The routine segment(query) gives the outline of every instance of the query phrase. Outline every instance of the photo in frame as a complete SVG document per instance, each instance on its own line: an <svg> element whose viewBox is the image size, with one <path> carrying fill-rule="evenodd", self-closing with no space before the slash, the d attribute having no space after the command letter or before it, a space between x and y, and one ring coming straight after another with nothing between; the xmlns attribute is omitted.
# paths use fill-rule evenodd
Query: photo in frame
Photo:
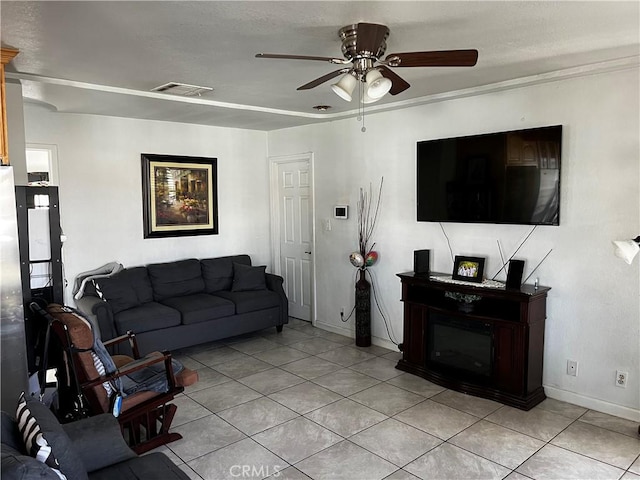
<svg viewBox="0 0 640 480"><path fill-rule="evenodd" d="M480 257L455 256L454 265L452 276L453 279L458 280L479 283L483 282L483 275L484 271L485 259Z"/></svg>
<svg viewBox="0 0 640 480"><path fill-rule="evenodd" d="M142 154L142 181L144 238L157 238L181 236L206 235L218 234L217 179L217 158L148 154Z"/></svg>

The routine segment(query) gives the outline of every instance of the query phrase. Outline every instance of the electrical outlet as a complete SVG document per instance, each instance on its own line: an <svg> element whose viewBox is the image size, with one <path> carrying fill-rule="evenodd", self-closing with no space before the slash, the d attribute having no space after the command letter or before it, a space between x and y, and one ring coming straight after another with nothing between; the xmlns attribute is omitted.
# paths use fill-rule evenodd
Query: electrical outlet
<svg viewBox="0 0 640 480"><path fill-rule="evenodd" d="M566 371L567 375L573 376L577 376L578 364L578 362L576 361L571 360L567 360L567 364Z"/></svg>
<svg viewBox="0 0 640 480"><path fill-rule="evenodd" d="M626 388L627 384L628 376L628 372L617 370L616 373L616 386L623 388Z"/></svg>

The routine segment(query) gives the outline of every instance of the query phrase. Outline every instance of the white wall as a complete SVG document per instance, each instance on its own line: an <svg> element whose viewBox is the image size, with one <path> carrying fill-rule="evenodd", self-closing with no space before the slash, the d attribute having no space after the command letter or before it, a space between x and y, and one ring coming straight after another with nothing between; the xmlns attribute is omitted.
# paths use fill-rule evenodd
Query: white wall
<svg viewBox="0 0 640 480"><path fill-rule="evenodd" d="M67 240L63 248L65 275L70 284L65 291L66 302L71 302L71 290L76 274L116 261L129 266L187 258L203 258L242 253L250 254L254 264L269 264L270 252L268 164L266 158L266 132L97 116L54 113L33 105L25 104L26 143L57 144L61 222ZM147 239L143 238L141 153L150 153L213 157L218 158L218 235Z"/></svg>
<svg viewBox="0 0 640 480"><path fill-rule="evenodd" d="M561 225L557 227L538 227L516 257L526 260L525 277L550 249L554 250L535 275L542 285L553 287L548 296L545 338L544 383L547 395L640 421L640 260L629 266L614 256L610 240L635 237L640 231L639 69L630 69L503 91L366 116L366 133L360 133L360 124L354 119L269 132L269 156L313 152L315 160L316 245L315 256L317 287L316 308L318 326L353 334L353 322L341 323L339 313L341 305L349 312L354 300L354 272L347 255L357 249L357 226L355 212L359 187L376 186L384 175L382 209L374 239L381 258L373 270L380 301L396 341L402 340L402 311L400 282L395 273L412 270L413 249L431 248L433 271L451 272L453 263L439 223L416 223L415 195L416 141L558 124L563 124L561 196ZM486 271L491 277L501 266L496 240L500 242L508 258L531 230L531 226L444 224L454 253L487 257ZM332 220L332 231L323 230L322 220L331 218L333 204L349 203L353 213L348 221ZM381 345L388 337L381 317L373 307L373 341ZM616 369L630 372L627 389L613 386ZM578 377L566 376L566 359L579 361Z"/></svg>

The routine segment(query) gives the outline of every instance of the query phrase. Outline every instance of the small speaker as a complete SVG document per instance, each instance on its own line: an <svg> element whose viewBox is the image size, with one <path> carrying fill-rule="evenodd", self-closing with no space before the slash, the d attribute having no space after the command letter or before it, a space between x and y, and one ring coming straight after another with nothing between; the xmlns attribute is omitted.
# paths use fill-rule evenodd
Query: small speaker
<svg viewBox="0 0 640 480"><path fill-rule="evenodd" d="M509 260L508 273L507 271L506 289L515 289L520 290L524 268L524 260Z"/></svg>
<svg viewBox="0 0 640 480"><path fill-rule="evenodd" d="M414 253L414 271L415 275L422 276L428 276L430 273L430 250L415 250Z"/></svg>

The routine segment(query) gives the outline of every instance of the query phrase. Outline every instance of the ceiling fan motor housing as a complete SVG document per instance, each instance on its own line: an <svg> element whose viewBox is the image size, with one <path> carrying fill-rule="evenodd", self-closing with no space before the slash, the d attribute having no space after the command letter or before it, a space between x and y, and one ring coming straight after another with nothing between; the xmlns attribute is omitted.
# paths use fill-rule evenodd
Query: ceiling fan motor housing
<svg viewBox="0 0 640 480"><path fill-rule="evenodd" d="M382 41L378 45L376 51L370 51L364 50L358 51L358 36L358 24L351 24L340 29L338 33L339 37L342 41L341 50L346 59L352 60L360 58L366 58L376 60L383 56L387 48L386 41L389 35L389 30L386 26L380 25L378 26L385 31Z"/></svg>

